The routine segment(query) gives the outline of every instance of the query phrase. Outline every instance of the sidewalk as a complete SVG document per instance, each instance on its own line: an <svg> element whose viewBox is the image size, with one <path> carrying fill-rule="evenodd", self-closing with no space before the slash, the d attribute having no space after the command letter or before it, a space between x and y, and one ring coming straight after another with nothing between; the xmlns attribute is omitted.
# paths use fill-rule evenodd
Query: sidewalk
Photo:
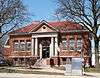
<svg viewBox="0 0 100 78"><path fill-rule="evenodd" d="M71 76L57 75L48 75L34 74L26 74L12 73L0 73L0 78L100 78L100 75L92 73L90 75L89 72L87 76ZM95 75L95 76L94 77L94 75Z"/></svg>
<svg viewBox="0 0 100 78"><path fill-rule="evenodd" d="M0 73L0 78L100 78L100 73L88 73L86 72L84 76L66 76L64 75L65 71L64 70L60 70L53 68L45 68L41 69L18 69L21 70L29 71L30 70L34 72L37 71L38 71L43 73L33 74L28 74L14 73ZM44 75L43 72L46 72ZM59 74L54 74L57 73ZM13 67L12 69L14 69ZM16 70L18 70L17 68ZM48 74L49 73L51 74Z"/></svg>

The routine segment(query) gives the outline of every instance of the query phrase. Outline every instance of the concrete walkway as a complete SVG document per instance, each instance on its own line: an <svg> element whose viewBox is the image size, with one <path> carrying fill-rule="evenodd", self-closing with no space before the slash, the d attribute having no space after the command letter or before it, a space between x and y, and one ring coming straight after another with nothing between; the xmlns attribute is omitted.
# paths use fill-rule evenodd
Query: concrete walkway
<svg viewBox="0 0 100 78"><path fill-rule="evenodd" d="M60 74L56 74L58 75L54 74L27 74L13 73L0 73L0 78L100 78L100 73L88 73L86 72L84 76L66 76L64 75L65 71L64 70L60 70L52 68L46 68L42 69L38 70L40 69L36 70L38 69L19 69L22 70L29 71L27 70L35 71L46 72L57 73L62 73Z"/></svg>
<svg viewBox="0 0 100 78"><path fill-rule="evenodd" d="M71 76L57 75L48 75L34 74L26 74L12 73L0 73L0 78L100 78L100 74L98 73L93 74L95 73L88 73L88 75L86 76Z"/></svg>

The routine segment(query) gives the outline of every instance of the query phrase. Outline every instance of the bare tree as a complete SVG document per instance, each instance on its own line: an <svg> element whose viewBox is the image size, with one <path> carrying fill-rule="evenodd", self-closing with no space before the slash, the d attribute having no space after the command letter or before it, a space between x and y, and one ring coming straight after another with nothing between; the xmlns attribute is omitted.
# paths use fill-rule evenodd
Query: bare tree
<svg viewBox="0 0 100 78"><path fill-rule="evenodd" d="M61 18L65 18L76 22L79 23L81 23L81 25L85 26L91 33L94 39L95 47L95 56L96 68L100 67L99 66L99 48L100 34L97 33L100 32L100 0L57 0L58 4L58 10L57 8L56 13L58 16L59 14Z"/></svg>
<svg viewBox="0 0 100 78"><path fill-rule="evenodd" d="M0 60L5 58L3 58L4 47L4 43L6 39L5 35L6 35L12 30L19 27L20 26L28 20L26 20L27 14L26 7L23 5L22 0L0 0Z"/></svg>
<svg viewBox="0 0 100 78"><path fill-rule="evenodd" d="M6 34L10 31L16 27L20 24L23 23L24 19L25 20L26 11L25 7L22 2L22 0L0 0L0 33L2 33L4 34L1 35L0 39ZM3 30L4 28L4 31L7 31L5 32L4 33L2 32Z"/></svg>

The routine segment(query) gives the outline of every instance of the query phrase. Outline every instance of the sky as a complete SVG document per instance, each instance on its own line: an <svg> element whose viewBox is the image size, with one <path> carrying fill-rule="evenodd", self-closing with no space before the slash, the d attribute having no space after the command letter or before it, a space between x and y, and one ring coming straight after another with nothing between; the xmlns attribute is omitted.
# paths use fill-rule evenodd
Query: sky
<svg viewBox="0 0 100 78"><path fill-rule="evenodd" d="M41 21L42 20L51 21L55 19L54 16L54 11L56 10L57 6L56 2L53 0L23 0L23 3L26 7L28 11L28 12L30 15L33 21Z"/></svg>
<svg viewBox="0 0 100 78"><path fill-rule="evenodd" d="M56 21L57 20L54 14L54 13L57 8L57 2L54 2L57 0L23 0L23 2L26 7L28 11L29 14L30 12L31 22L34 21L39 21L43 20L50 21ZM100 31L97 33L100 34ZM100 28L99 27L99 29L100 29Z"/></svg>

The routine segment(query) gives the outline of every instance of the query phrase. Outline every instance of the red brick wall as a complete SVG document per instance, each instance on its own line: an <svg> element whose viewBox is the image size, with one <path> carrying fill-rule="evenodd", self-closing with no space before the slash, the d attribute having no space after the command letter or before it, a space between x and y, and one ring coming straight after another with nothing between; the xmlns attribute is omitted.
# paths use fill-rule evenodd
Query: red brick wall
<svg viewBox="0 0 100 78"><path fill-rule="evenodd" d="M69 57L80 57L80 52L68 51L61 51L60 53L59 51L59 56L62 57L64 56Z"/></svg>
<svg viewBox="0 0 100 78"><path fill-rule="evenodd" d="M11 57L16 56L31 56L31 52L21 51L14 51L13 46L14 48L13 43L14 45L14 40L31 40L31 35L21 35L15 36L17 35L11 35L9 40L9 44L10 48L8 49L9 48L5 48L5 54L9 54L7 55ZM9 51L8 52L8 50L9 50Z"/></svg>
<svg viewBox="0 0 100 78"><path fill-rule="evenodd" d="M4 50L3 54L5 58L8 58L11 54L11 48L9 47L5 47Z"/></svg>

